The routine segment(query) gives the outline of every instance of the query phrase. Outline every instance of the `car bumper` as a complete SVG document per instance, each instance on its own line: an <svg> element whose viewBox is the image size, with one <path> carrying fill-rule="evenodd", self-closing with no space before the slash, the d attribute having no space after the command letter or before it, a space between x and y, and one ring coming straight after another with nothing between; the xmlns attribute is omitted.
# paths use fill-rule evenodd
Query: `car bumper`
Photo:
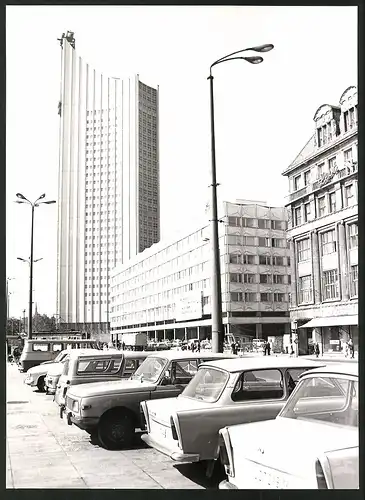
<svg viewBox="0 0 365 500"><path fill-rule="evenodd" d="M24 383L32 387L35 387L37 384L37 382L31 379L26 379L25 378Z"/></svg>
<svg viewBox="0 0 365 500"><path fill-rule="evenodd" d="M141 438L147 445L154 448L158 451L168 456L173 460L177 462L185 463L198 462L200 458L199 454L188 454L168 448L167 446L159 442L152 438L150 434L142 434Z"/></svg>
<svg viewBox="0 0 365 500"><path fill-rule="evenodd" d="M61 418L63 418L63 414L65 415L67 424L71 426L72 424L83 430L88 431L96 428L99 422L99 417L91 417L87 418L79 416L70 411L66 408L62 407L60 411L60 416L62 412Z"/></svg>
<svg viewBox="0 0 365 500"><path fill-rule="evenodd" d="M227 480L225 480L219 483L219 489L238 489L237 486L234 485Z"/></svg>

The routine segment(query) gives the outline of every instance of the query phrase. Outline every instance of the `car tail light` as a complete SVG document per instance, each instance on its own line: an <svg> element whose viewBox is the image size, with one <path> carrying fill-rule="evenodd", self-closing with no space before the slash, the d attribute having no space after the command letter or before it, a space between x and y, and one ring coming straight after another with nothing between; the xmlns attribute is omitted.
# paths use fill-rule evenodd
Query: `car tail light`
<svg viewBox="0 0 365 500"><path fill-rule="evenodd" d="M170 422L172 434L173 439L178 441L178 436L175 424L173 418L174 417L170 417Z"/></svg>
<svg viewBox="0 0 365 500"><path fill-rule="evenodd" d="M220 459L225 469L227 476L234 477L233 453L233 452L229 434L227 428L223 428L220 432L219 451Z"/></svg>
<svg viewBox="0 0 365 500"><path fill-rule="evenodd" d="M229 466L229 459L224 441L222 437L220 435L219 442L219 454L220 460L223 466Z"/></svg>
<svg viewBox="0 0 365 500"><path fill-rule="evenodd" d="M328 488L324 473L322 466L319 460L317 460L315 464L315 466L316 476L318 489L328 489Z"/></svg>
<svg viewBox="0 0 365 500"><path fill-rule="evenodd" d="M150 425L148 411L147 407L146 402L142 402L140 405L141 416L141 420L142 430L147 430L148 433L150 433Z"/></svg>

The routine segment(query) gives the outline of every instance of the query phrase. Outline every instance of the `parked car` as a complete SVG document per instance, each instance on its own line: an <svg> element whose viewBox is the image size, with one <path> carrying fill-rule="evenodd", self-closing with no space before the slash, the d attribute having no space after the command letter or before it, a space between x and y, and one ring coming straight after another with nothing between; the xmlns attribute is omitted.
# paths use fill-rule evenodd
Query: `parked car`
<svg viewBox="0 0 365 500"><path fill-rule="evenodd" d="M291 393L300 374L319 365L314 361L303 359L278 357L267 359L263 357L251 358L235 358L204 363L180 396L166 400L154 400L141 402L141 408L144 414L148 433L141 437L150 446L167 455L174 460L180 462L188 462L209 461L208 474L212 473L214 462L218 457L219 445L219 430L226 425L273 419L281 409ZM198 419L204 425L197 425Z"/></svg>
<svg viewBox="0 0 365 500"><path fill-rule="evenodd" d="M91 348L96 348L96 341L89 339L85 339L55 338L50 336L41 339L35 338L25 340L23 349L19 360L18 367L20 372L26 371L33 367L45 362L52 363L61 351L68 349Z"/></svg>
<svg viewBox="0 0 365 500"><path fill-rule="evenodd" d="M60 352L53 361L46 361L40 364L28 369L24 381L24 383L33 387L37 387L40 392L45 392L46 388L45 380L48 372L51 368L56 368L56 370L63 370L63 363L70 351L66 349ZM90 350L95 352L94 348Z"/></svg>
<svg viewBox="0 0 365 500"><path fill-rule="evenodd" d="M65 403L65 396L70 387L81 384L86 384L116 380L123 378L129 378L148 355L146 352L132 351L121 351L113 349L102 351L96 351L93 353L71 353L69 359L65 362L63 372L59 379L55 393L55 401L60 407L62 413Z"/></svg>
<svg viewBox="0 0 365 500"><path fill-rule="evenodd" d="M358 364L342 363L341 366L332 365L312 370L302 374L296 389L276 419L271 421L226 427L221 430L221 452L228 479L220 484L220 489L266 489L270 488L289 489L359 489L358 384Z"/></svg>
<svg viewBox="0 0 365 500"><path fill-rule="evenodd" d="M93 434L97 433L100 442L105 448L112 449L127 447L132 443L136 428L141 428L141 418L140 403L145 400L175 397L182 391L196 373L200 363L214 359L228 357L222 354L182 352L182 351L168 351L154 352L144 361L129 380L75 386L70 388L67 394L65 411L69 425L73 424Z"/></svg>

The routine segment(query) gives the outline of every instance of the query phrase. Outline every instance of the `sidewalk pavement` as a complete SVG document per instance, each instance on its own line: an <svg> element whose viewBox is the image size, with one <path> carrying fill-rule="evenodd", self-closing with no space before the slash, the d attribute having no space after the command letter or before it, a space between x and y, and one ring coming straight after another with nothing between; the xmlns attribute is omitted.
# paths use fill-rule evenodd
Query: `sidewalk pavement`
<svg viewBox="0 0 365 500"><path fill-rule="evenodd" d="M324 353L323 356L319 356L318 358L314 355L303 356L304 358L309 359L321 361L339 362L340 363L344 362L357 363L358 361L358 357L355 353L355 358L351 359L353 358L346 357L341 353Z"/></svg>
<svg viewBox="0 0 365 500"><path fill-rule="evenodd" d="M39 488L72 488L173 489L206 489L201 480L197 482L186 472L179 471L169 458L152 448L145 447L143 442L130 449L115 451L106 450L91 441L88 434L74 426L70 427L59 416L59 412L52 398L29 387L23 383L24 374L20 374L16 366L7 363L7 381L6 478L6 489Z"/></svg>

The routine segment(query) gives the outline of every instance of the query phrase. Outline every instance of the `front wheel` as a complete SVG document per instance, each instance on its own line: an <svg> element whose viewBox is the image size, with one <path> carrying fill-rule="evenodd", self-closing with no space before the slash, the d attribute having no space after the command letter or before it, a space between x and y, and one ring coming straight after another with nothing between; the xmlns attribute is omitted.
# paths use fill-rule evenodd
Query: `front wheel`
<svg viewBox="0 0 365 500"><path fill-rule="evenodd" d="M135 431L135 425L130 415L122 411L113 411L102 418L98 428L98 438L103 447L110 450L114 450L128 447L133 443Z"/></svg>
<svg viewBox="0 0 365 500"><path fill-rule="evenodd" d="M40 377L38 380L37 385L37 389L38 387L39 392L45 392L46 388L45 381L45 377Z"/></svg>

